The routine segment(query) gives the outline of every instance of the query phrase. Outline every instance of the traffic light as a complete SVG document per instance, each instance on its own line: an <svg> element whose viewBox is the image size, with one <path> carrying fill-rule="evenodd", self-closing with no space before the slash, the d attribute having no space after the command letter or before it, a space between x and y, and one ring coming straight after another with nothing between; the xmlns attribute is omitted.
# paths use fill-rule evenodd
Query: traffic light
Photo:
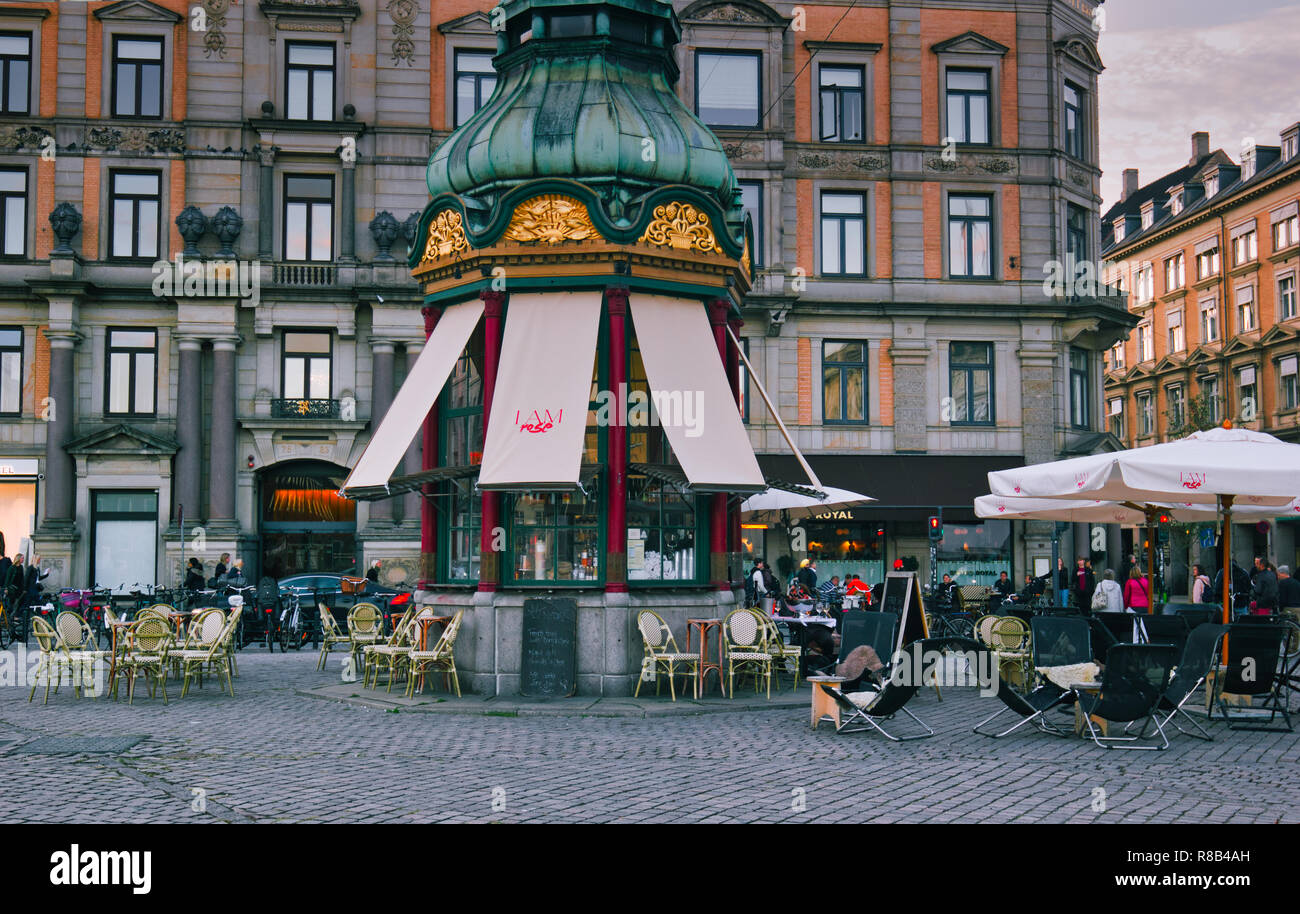
<svg viewBox="0 0 1300 914"><path fill-rule="evenodd" d="M940 517L931 515L928 519L928 525L929 539L933 542L939 542L942 538L942 526Z"/></svg>
<svg viewBox="0 0 1300 914"><path fill-rule="evenodd" d="M1161 514L1158 519L1157 536L1158 543L1163 544L1168 543L1170 539L1170 532L1172 521L1171 515L1166 514Z"/></svg>

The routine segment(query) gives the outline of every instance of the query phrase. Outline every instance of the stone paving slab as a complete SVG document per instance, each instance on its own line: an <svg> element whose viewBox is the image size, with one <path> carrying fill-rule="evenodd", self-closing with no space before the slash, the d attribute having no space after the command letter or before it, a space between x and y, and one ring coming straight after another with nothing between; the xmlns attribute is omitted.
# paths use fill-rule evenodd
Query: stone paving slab
<svg viewBox="0 0 1300 914"><path fill-rule="evenodd" d="M837 734L827 725L811 731L806 691L761 702L762 712L701 713L680 700L642 698L616 717L590 713L607 702L575 700L576 713L524 714L526 701L461 699L469 713L411 713L393 700L392 708L304 696L339 686L337 671L315 672L315 654L243 652L233 698L210 682L183 699L120 701L77 698L63 690L46 705L26 702L27 688L0 688L0 758L16 783L40 787L0 793L0 817L9 822L567 822L1300 822L1300 736L1286 733L1229 732L1222 723L1210 723L1211 744L1176 735L1168 752L1110 752L1082 740L1027 733L992 741L969 730L999 705L969 689L919 694L908 707L938 732L932 739L892 745L875 733ZM32 755L17 749L37 737L78 738L146 734L138 744L115 754ZM453 705L429 700L425 710ZM910 722L889 723L904 732Z"/></svg>

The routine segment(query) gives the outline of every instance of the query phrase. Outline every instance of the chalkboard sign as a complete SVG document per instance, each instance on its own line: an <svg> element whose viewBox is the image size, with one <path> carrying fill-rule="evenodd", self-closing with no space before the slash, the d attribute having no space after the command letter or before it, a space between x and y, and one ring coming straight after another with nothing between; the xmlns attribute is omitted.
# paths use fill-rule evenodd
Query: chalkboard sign
<svg viewBox="0 0 1300 914"><path fill-rule="evenodd" d="M576 694L577 642L577 604L573 598L531 598L524 601L521 658L521 695L528 697L568 697Z"/></svg>
<svg viewBox="0 0 1300 914"><path fill-rule="evenodd" d="M897 649L901 650L904 645L928 637L928 627L919 582L913 572L891 572L887 575L881 603L883 611L898 613L900 620L898 635Z"/></svg>

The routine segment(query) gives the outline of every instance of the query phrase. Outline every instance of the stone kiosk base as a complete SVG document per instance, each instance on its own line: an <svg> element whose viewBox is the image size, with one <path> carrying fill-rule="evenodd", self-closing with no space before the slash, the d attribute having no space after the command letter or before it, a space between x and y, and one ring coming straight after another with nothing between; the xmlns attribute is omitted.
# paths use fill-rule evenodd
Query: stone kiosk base
<svg viewBox="0 0 1300 914"><path fill-rule="evenodd" d="M532 589L486 592L442 587L416 593L417 604L434 607L438 615L451 615L462 608L465 613L454 653L462 689L482 695L518 696L520 687L523 608L526 599L570 597L577 602L578 695L620 697L633 695L645 650L637 626L637 613L644 608L654 610L669 624L681 650L685 648L686 618L723 617L738 604L732 592L701 589L658 589L611 594L601 591Z"/></svg>

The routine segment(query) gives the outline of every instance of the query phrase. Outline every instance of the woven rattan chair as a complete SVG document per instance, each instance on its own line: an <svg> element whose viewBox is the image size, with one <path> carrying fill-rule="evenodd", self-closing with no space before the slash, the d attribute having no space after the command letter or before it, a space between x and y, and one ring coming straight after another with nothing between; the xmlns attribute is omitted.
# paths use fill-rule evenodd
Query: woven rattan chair
<svg viewBox="0 0 1300 914"><path fill-rule="evenodd" d="M136 621L128 631L127 649L118 666L118 672L128 677L128 691L129 703L133 703L136 675L145 675L151 698L156 694L155 689L161 690L165 705L168 700L165 685L167 670L168 652L173 640L173 634L168 621L154 617L148 617ZM117 683L116 677L111 691L116 695Z"/></svg>
<svg viewBox="0 0 1300 914"><path fill-rule="evenodd" d="M190 632L183 647L170 653L170 657L180 664L183 681L181 697L185 697L188 693L190 682L196 678L201 688L205 666L215 670L219 676L224 675L233 697L229 661L223 651L225 635L230 624L228 616L219 609L211 609L203 612L191 623Z"/></svg>
<svg viewBox="0 0 1300 914"><path fill-rule="evenodd" d="M361 669L362 652L365 646L379 644L383 639L383 623L382 614L376 605L366 602L355 604L348 614L347 622L351 656L354 670Z"/></svg>
<svg viewBox="0 0 1300 914"><path fill-rule="evenodd" d="M786 644L775 621L771 617L760 614L766 630L766 642L768 652L772 654L774 662L780 663L779 669L793 670L793 688L798 689L801 672L803 650L801 646ZM776 680L780 688L779 674Z"/></svg>
<svg viewBox="0 0 1300 914"><path fill-rule="evenodd" d="M377 688L380 668L387 670L387 691L391 692L391 686L399 675L405 673L418 632L416 621L416 607L410 606L396 622L392 634L381 644L363 645L363 687ZM425 610L428 614L432 615L432 610Z"/></svg>
<svg viewBox="0 0 1300 914"><path fill-rule="evenodd" d="M461 697L454 657L455 644L463 618L464 611L459 609L448 624L433 647L426 650L413 649L408 653L407 686L407 697L413 697L417 678L434 671L441 671L449 678L458 698Z"/></svg>
<svg viewBox="0 0 1300 914"><path fill-rule="evenodd" d="M988 646L992 648L995 660L998 664L998 675L1020 689L1028 686L1030 675L1030 630L1023 620L1013 616L996 616L989 627Z"/></svg>
<svg viewBox="0 0 1300 914"><path fill-rule="evenodd" d="M74 662L54 628L40 616L34 616L31 620L32 633L37 642L39 653L38 663L32 674L32 686L29 696L29 702L33 700L37 686L43 675L45 682L45 691L43 703L47 704L51 685L53 683L56 695L65 672L71 672L75 675L73 681L76 685Z"/></svg>
<svg viewBox="0 0 1300 914"><path fill-rule="evenodd" d="M681 667L685 667L687 675L691 676L694 697L698 698L698 672L701 658L700 654L680 651L669 626L658 614L650 610L642 610L638 613L637 624L643 640L644 654L634 697L638 697L641 684L649 678L655 678L657 695L660 691L660 681L658 676L661 671L667 674L670 686L670 694L675 702L675 690L674 677Z"/></svg>
<svg viewBox="0 0 1300 914"><path fill-rule="evenodd" d="M320 615L322 637L320 654L316 670L324 670L327 664L327 657L336 645L350 644L350 639L347 633L342 631L329 608L322 603L318 607Z"/></svg>
<svg viewBox="0 0 1300 914"><path fill-rule="evenodd" d="M723 621L723 634L727 650L729 690L730 697L734 698L736 672L751 672L754 676L755 690L757 694L759 677L766 681L767 696L770 700L772 661L772 654L768 651L763 617L752 610L742 608L731 611Z"/></svg>

